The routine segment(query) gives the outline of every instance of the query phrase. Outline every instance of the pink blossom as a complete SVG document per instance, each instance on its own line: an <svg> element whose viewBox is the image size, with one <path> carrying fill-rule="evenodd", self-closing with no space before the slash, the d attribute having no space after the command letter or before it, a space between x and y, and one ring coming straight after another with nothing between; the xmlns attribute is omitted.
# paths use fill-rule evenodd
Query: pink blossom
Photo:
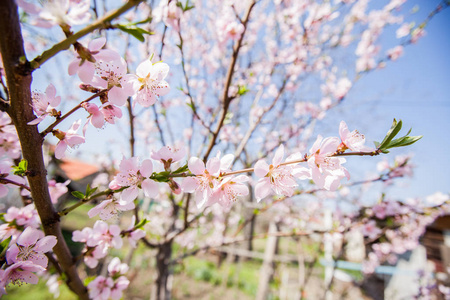
<svg viewBox="0 0 450 300"><path fill-rule="evenodd" d="M138 247L137 246L137 241L144 237L145 237L146 234L144 230L140 229L137 229L133 230L135 226L135 222L136 220L134 214L132 217L131 223L127 230L124 232L126 232L125 236L127 236L131 247L134 248Z"/></svg>
<svg viewBox="0 0 450 300"><path fill-rule="evenodd" d="M396 33L396 37L399 38L400 38L410 35L411 25L406 23L401 26L401 27L397 29Z"/></svg>
<svg viewBox="0 0 450 300"><path fill-rule="evenodd" d="M61 101L61 97L59 96L56 97L56 91L55 87L50 83L46 89L45 94L36 92L32 92L32 100L33 110L38 117L32 121L28 122L28 125L35 125L41 122L46 116L50 115L55 117L59 115L58 111L55 108L59 105Z"/></svg>
<svg viewBox="0 0 450 300"><path fill-rule="evenodd" d="M84 102L81 106L89 113L88 122L90 122L94 127L98 128L102 128L105 120L104 115L96 104ZM86 128L86 124L83 129L83 135L85 135Z"/></svg>
<svg viewBox="0 0 450 300"><path fill-rule="evenodd" d="M433 194L426 197L425 201L427 205L433 206L437 206L441 205L446 202L448 202L450 198L448 194L445 194L441 192L437 192Z"/></svg>
<svg viewBox="0 0 450 300"><path fill-rule="evenodd" d="M88 216L91 218L99 214L102 220L106 220L118 215L119 212L132 210L135 206L133 201L128 202L114 197L110 199L104 200L99 204L93 208L88 211Z"/></svg>
<svg viewBox="0 0 450 300"><path fill-rule="evenodd" d="M198 209L206 205L215 187L218 183L218 181L215 177L219 175L221 164L220 160L216 157L214 157L207 161L206 167L202 160L196 157L189 158L188 164L189 170L196 176L192 177L188 177L184 179L181 185L182 190L187 193L195 193L195 197Z"/></svg>
<svg viewBox="0 0 450 300"><path fill-rule="evenodd" d="M49 0L39 1L43 7L37 6L24 0L17 0L18 5L26 12L34 17L32 21L32 25L47 28L57 25L62 25L66 24L71 25L78 25L87 23L91 16L89 11L90 7L90 0Z"/></svg>
<svg viewBox="0 0 450 300"><path fill-rule="evenodd" d="M179 30L179 20L181 16L182 12L182 10L177 4L177 2L171 2L167 5L164 4L164 1L161 1L162 7L162 19L166 26L171 27L176 31L178 32Z"/></svg>
<svg viewBox="0 0 450 300"><path fill-rule="evenodd" d="M346 78L342 78L337 82L335 87L333 91L333 95L336 99L340 100L344 98L347 94L352 86L352 82L347 78L345 77Z"/></svg>
<svg viewBox="0 0 450 300"><path fill-rule="evenodd" d="M376 149L369 147L365 146L365 135L361 134L356 130L350 132L345 122L341 121L339 129L340 139L341 137L342 142L339 148L340 151L344 151L347 149L357 152L372 152Z"/></svg>
<svg viewBox="0 0 450 300"><path fill-rule="evenodd" d="M19 209L15 207L10 207L4 217L7 222L11 222L15 221L17 225L28 227L29 226L36 228L40 225L40 221L39 217L34 205L35 204L30 204L26 206Z"/></svg>
<svg viewBox="0 0 450 300"><path fill-rule="evenodd" d="M148 107L154 104L159 96L166 95L170 90L169 84L164 80L167 75L169 71L169 66L165 63L159 62L153 63L149 58L137 66L136 75L132 77L130 81L133 85L136 92L135 99L138 103L144 107Z"/></svg>
<svg viewBox="0 0 450 300"><path fill-rule="evenodd" d="M80 242L85 243L90 239L93 234L92 228L88 227L86 227L81 230L75 230L72 234L72 240L76 242Z"/></svg>
<svg viewBox="0 0 450 300"><path fill-rule="evenodd" d="M245 183L249 180L247 176L243 175L240 175L235 177L229 176L224 178L220 183L214 190L210 197L209 202L205 205L210 205L215 203L219 203L223 208L229 208L239 197L248 195L249 192L248 187Z"/></svg>
<svg viewBox="0 0 450 300"><path fill-rule="evenodd" d="M399 57L403 55L404 49L403 51L403 46L399 45L393 48L388 50L387 53L388 57L393 61L397 60Z"/></svg>
<svg viewBox="0 0 450 300"><path fill-rule="evenodd" d="M63 183L58 183L54 180L53 179L48 181L49 190L50 196L52 203L56 204L58 201L59 197L60 197L68 192L68 187L67 189L68 184L72 181L68 180Z"/></svg>
<svg viewBox="0 0 450 300"><path fill-rule="evenodd" d="M376 222L374 220L370 220L368 223L364 224L361 230L363 235L368 237L370 239L374 239L378 237L382 232L382 230L376 226Z"/></svg>
<svg viewBox="0 0 450 300"><path fill-rule="evenodd" d="M167 170L169 169L171 164L179 161L185 157L186 153L185 149L183 148L172 147L168 146L165 146L156 152L152 151L151 156L152 159L161 161L164 165L165 169Z"/></svg>
<svg viewBox="0 0 450 300"><path fill-rule="evenodd" d="M123 275L128 272L129 266L125 263L121 263L120 259L118 257L114 257L111 261L108 266L108 272L111 277L115 277L118 276Z"/></svg>
<svg viewBox="0 0 450 300"><path fill-rule="evenodd" d="M120 119L122 116L122 112L120 108L108 102L106 102L100 108L103 115L105 121L111 124L115 124L116 118Z"/></svg>
<svg viewBox="0 0 450 300"><path fill-rule="evenodd" d="M11 125L11 120L7 113L0 111L0 157L4 155L11 159L16 159L20 157L21 153L21 148L16 130L14 126L15 125Z"/></svg>
<svg viewBox="0 0 450 300"><path fill-rule="evenodd" d="M126 103L127 98L134 94L133 86L130 81L134 75L126 74L127 70L125 59L121 58L113 61L104 61L100 60L95 63L96 77L95 75L90 83L94 86L103 88L104 89L109 89L108 95L108 99L111 104L122 106Z"/></svg>
<svg viewBox="0 0 450 300"><path fill-rule="evenodd" d="M278 195L291 196L294 194L294 190L298 185L295 179L304 179L309 178L310 174L308 169L301 167L289 165L282 165L282 161L284 157L284 146L282 144L276 151L270 166L264 160L260 160L255 164L254 168L256 176L261 177L258 181L255 187L255 196L258 202L263 198L269 195L272 191ZM301 155L287 157L286 162L292 161L301 158Z"/></svg>
<svg viewBox="0 0 450 300"><path fill-rule="evenodd" d="M418 27L411 32L411 41L412 43L416 43L418 40L420 38L426 35L426 33L425 29Z"/></svg>
<svg viewBox="0 0 450 300"><path fill-rule="evenodd" d="M17 239L16 243L12 244L8 250L6 256L8 263L15 263L21 261L30 261L45 268L48 263L48 259L44 253L52 250L52 248L56 245L57 241L56 237L52 235L45 236L40 230L34 229L31 227L27 227L23 232Z"/></svg>
<svg viewBox="0 0 450 300"><path fill-rule="evenodd" d="M87 48L83 49L83 50L88 52L91 57L96 61L92 62L84 58L80 57L78 53L77 57L69 64L68 72L71 76L77 73L81 81L87 83L91 82L94 75L96 67L96 62L98 65L98 61L113 61L120 60L120 55L115 51L108 49L102 49L106 42L106 38L102 37L90 41Z"/></svg>
<svg viewBox="0 0 450 300"><path fill-rule="evenodd" d="M105 300L110 299L111 293L111 288L112 288L114 284L113 279L109 277L107 279L103 276L99 276L89 283L87 287L89 292L89 297L92 299Z"/></svg>
<svg viewBox="0 0 450 300"><path fill-rule="evenodd" d="M77 134L78 129L81 123L81 119L72 124L71 128L66 132L64 132L57 130L53 133L59 140L56 146L55 151L55 156L57 159L61 159L65 156L65 152L67 149L67 147L73 148L76 146L85 142L85 138Z"/></svg>
<svg viewBox="0 0 450 300"><path fill-rule="evenodd" d="M14 164L10 161L1 161L0 164L0 178L9 180L16 183L20 184L24 184L26 183L24 179L25 178L19 177L21 176L9 174L12 168L10 167ZM15 187L15 185L9 184L2 184L4 183L0 184L0 198L4 197L8 194L9 190L8 187Z"/></svg>
<svg viewBox="0 0 450 300"><path fill-rule="evenodd" d="M123 242L120 234L121 232L120 228L116 225L112 225L108 226L108 224L104 222L99 220L94 225L92 229L92 235L88 239L86 243L88 247L93 247L98 246L106 248L113 247L117 249L121 249Z"/></svg>
<svg viewBox="0 0 450 300"><path fill-rule="evenodd" d="M348 171L340 164L345 163L346 159L339 157L331 157L337 150L340 143L339 137L332 137L324 139L319 135L316 141L313 145L310 150L311 155L308 159L308 164L311 169L312 178L318 187L328 190L334 191L339 187L341 179L345 177L350 178Z"/></svg>
<svg viewBox="0 0 450 300"><path fill-rule="evenodd" d="M237 41L241 38L242 34L245 30L245 28L243 24L235 20L235 16L228 11L221 15L216 22L216 29L218 34L219 44L224 45L229 40Z"/></svg>
<svg viewBox="0 0 450 300"><path fill-rule="evenodd" d="M99 247L96 247L92 250L87 251L89 250L85 247L84 254L84 261L86 265L90 268L94 268L97 267L99 260L105 257L108 253L108 249L105 247L97 246Z"/></svg>
<svg viewBox="0 0 450 300"><path fill-rule="evenodd" d="M34 264L29 261L20 261L13 264L4 270L0 270L0 286L5 286L11 283L15 285L21 285L25 283L37 284L39 279L35 272L44 272L45 268L39 265Z"/></svg>
<svg viewBox="0 0 450 300"><path fill-rule="evenodd" d="M116 175L110 184L110 188L115 189L122 187L128 187L122 191L122 199L126 202L133 201L138 196L139 188L143 188L144 194L148 197L155 197L158 193L158 184L154 181L148 178L153 174L153 165L150 159L144 160L139 166L137 157L133 157L128 159L123 158L119 167L120 172Z"/></svg>
<svg viewBox="0 0 450 300"><path fill-rule="evenodd" d="M118 300L122 298L123 291L129 286L130 281L124 276L121 276L115 280L114 285L111 289L111 296L110 294L111 299L116 300Z"/></svg>

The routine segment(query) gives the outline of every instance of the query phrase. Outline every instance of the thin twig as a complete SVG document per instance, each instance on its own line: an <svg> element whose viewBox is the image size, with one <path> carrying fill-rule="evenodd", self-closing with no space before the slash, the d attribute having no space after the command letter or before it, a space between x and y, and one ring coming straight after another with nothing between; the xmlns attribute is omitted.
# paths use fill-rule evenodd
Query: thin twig
<svg viewBox="0 0 450 300"><path fill-rule="evenodd" d="M68 37L64 40L55 45L51 48L45 51L40 55L30 62L31 71L35 70L58 53L67 49L78 40L83 37L97 29L105 27L112 20L117 18L135 6L136 6L144 0L128 0L123 6L107 14L93 23L87 26L79 31Z"/></svg>
<svg viewBox="0 0 450 300"><path fill-rule="evenodd" d="M82 107L82 104L86 103L96 98L109 91L109 89L105 89L100 91L86 99L81 102L76 106L73 108L68 112L59 118L53 123L46 128L42 133L41 131L41 136L44 137L49 133L59 124L68 117L76 111Z"/></svg>

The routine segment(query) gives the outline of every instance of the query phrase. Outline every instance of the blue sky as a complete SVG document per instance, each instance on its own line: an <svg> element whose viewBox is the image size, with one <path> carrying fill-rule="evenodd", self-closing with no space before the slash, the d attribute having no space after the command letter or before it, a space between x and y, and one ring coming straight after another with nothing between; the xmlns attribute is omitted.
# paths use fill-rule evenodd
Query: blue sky
<svg viewBox="0 0 450 300"><path fill-rule="evenodd" d="M347 122L351 130L358 126L362 125L362 130L370 140L379 140L383 138L391 123L393 118L403 119L405 133L412 126L412 135L423 135L422 140L405 149L393 149L387 158L391 161L395 155L403 153L415 153L412 161L416 166L414 178L403 182L403 187L391 191L392 195L399 197L425 196L440 190L447 194L450 190L450 161L447 150L450 146L450 135L448 131L450 127L450 28L450 7L433 18L426 28L427 34L418 43L405 48L404 56L395 62L389 63L385 69L369 74L356 83L345 103L332 113L337 114L345 112L341 118L348 116ZM437 5L440 1L408 1L403 8L405 12L412 9L417 3L421 8L414 18L422 21Z"/></svg>

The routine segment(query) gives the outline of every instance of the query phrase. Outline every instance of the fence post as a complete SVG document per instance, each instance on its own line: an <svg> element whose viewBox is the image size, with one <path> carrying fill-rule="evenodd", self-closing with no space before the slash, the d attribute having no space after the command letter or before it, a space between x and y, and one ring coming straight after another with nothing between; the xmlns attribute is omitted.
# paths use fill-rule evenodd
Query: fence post
<svg viewBox="0 0 450 300"><path fill-rule="evenodd" d="M256 299L257 300L266 300L270 289L269 288L269 284L273 275L274 271L274 267L273 263L277 244L278 237L275 235L278 230L277 225L275 221L271 221L269 225L268 236L264 257L263 263L260 272L260 277Z"/></svg>

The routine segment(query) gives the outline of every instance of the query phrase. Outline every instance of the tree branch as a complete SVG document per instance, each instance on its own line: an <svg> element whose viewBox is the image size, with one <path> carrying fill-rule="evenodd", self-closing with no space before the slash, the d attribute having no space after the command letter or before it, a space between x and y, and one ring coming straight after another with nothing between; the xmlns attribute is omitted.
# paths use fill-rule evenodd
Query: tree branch
<svg viewBox="0 0 450 300"><path fill-rule="evenodd" d="M34 60L30 62L31 71L32 71L38 68L47 61L58 53L62 51L66 50L74 43L81 38L92 32L97 29L106 27L107 23L117 18L135 6L141 3L144 0L128 0L123 6L107 14L90 25L89 25L55 45L51 48L45 51L39 56L37 56Z"/></svg>
<svg viewBox="0 0 450 300"><path fill-rule="evenodd" d="M213 134L203 159L205 161L207 160L214 146L215 146L216 140L222 127L226 117L228 110L230 104L233 98L229 96L229 90L232 82L232 78L234 73L234 69L237 62L238 55L242 45L250 15L253 8L257 1L252 1L248 8L242 23L244 27L244 30L241 35L233 50L232 57L228 69L225 82L222 96L223 106L217 127Z"/></svg>

